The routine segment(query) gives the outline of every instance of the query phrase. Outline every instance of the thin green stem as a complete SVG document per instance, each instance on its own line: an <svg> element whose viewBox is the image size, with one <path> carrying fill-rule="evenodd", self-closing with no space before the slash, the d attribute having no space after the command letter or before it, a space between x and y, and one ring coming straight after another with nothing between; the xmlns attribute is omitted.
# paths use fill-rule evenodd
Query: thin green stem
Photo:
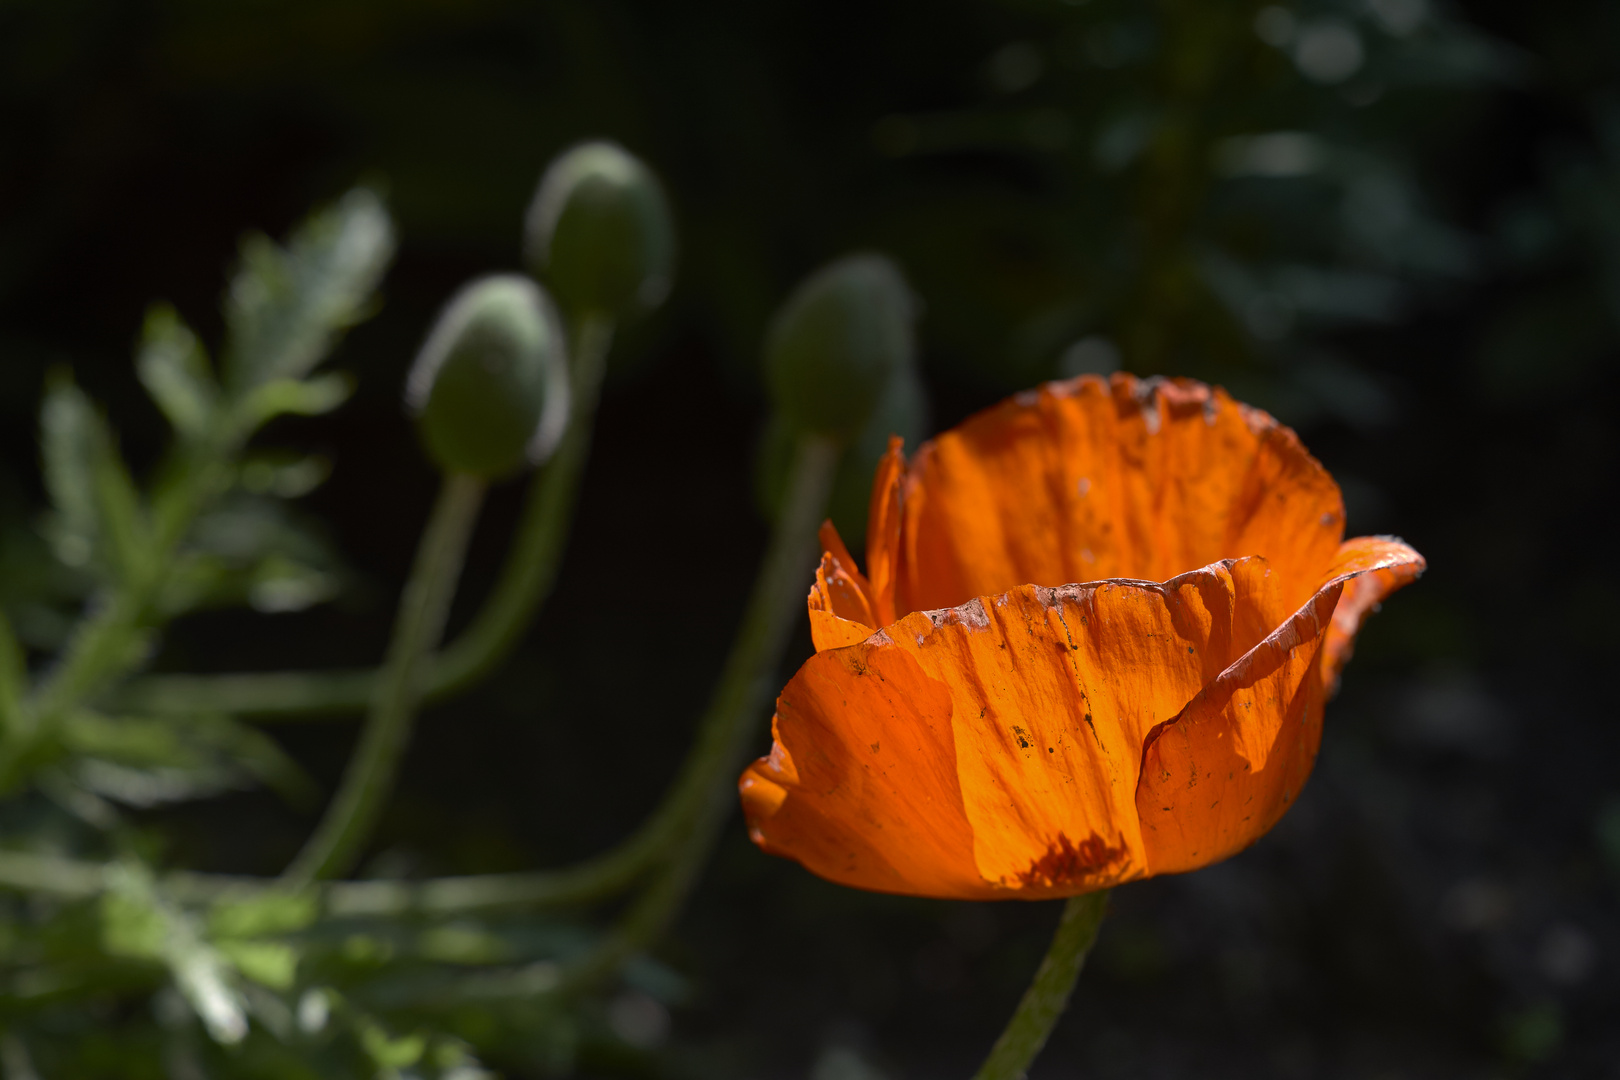
<svg viewBox="0 0 1620 1080"><path fill-rule="evenodd" d="M33 694L32 711L47 726L74 705L91 696L98 688L134 662L135 656L141 651L139 639L145 605L133 589L119 589L104 597L99 604L77 627L60 662L46 676Z"/></svg>
<svg viewBox="0 0 1620 1080"><path fill-rule="evenodd" d="M510 653L550 592L556 578L590 448L598 399L613 334L613 322L605 317L587 316L580 321L576 338L571 420L547 467L547 484L537 484L527 505L513 551L497 583L471 624L436 657L432 670L432 692L435 697L456 692L486 675Z"/></svg>
<svg viewBox="0 0 1620 1080"><path fill-rule="evenodd" d="M574 352L573 408L568 428L552 457L530 482L522 519L499 578L480 611L464 631L438 655L427 658L426 700L438 700L484 677L508 655L554 586L590 447L599 390L615 327L608 317L587 315L579 321ZM120 693L120 702L131 710L156 713L224 712L267 720L311 719L365 710L377 685L378 670L369 668L318 672L293 671L219 675L160 675L141 678Z"/></svg>
<svg viewBox="0 0 1620 1080"><path fill-rule="evenodd" d="M35 1069L25 1043L20 1037L9 1031L0 1034L0 1076L5 1080L39 1080L39 1075Z"/></svg>
<svg viewBox="0 0 1620 1080"><path fill-rule="evenodd" d="M103 864L24 852L7 851L0 854L0 887L12 891L32 893L68 898L83 898L97 895L106 887L107 869Z"/></svg>
<svg viewBox="0 0 1620 1080"><path fill-rule="evenodd" d="M240 409L223 413L211 437L185 450L179 461L179 479L152 505L151 553L141 560L137 572L96 599L90 613L79 623L58 664L40 681L28 705L38 726L48 729L63 713L103 692L134 670L146 658L146 634L155 618L154 605L167 581L174 555L202 508L228 486L229 466L254 428L239 416Z"/></svg>
<svg viewBox="0 0 1620 1080"><path fill-rule="evenodd" d="M438 644L460 573L465 550L486 487L481 479L465 474L447 474L420 545L413 570L402 595L394 632L359 745L319 826L283 876L292 884L337 876L347 871L362 849L392 788L395 774L409 738L412 720L423 699L421 660Z"/></svg>
<svg viewBox="0 0 1620 1080"><path fill-rule="evenodd" d="M1066 1008L1085 960L1095 941L1107 906L1107 890L1069 898L1066 902L1054 938L1021 1002L972 1080L1021 1080L1048 1040L1053 1027Z"/></svg>
<svg viewBox="0 0 1620 1080"><path fill-rule="evenodd" d="M25 655L4 614L0 611L0 742L26 734L31 723L24 701L29 687Z"/></svg>
<svg viewBox="0 0 1620 1080"><path fill-rule="evenodd" d="M456 901L470 908L538 886L548 880L560 887L572 875L570 901L580 902L605 896L578 886L632 882L651 870L662 870L601 943L560 969L549 963L469 977L456 992L461 999L509 998L575 991L607 978L669 928L697 881L735 800L733 780L774 691L776 674L801 606L816 550L816 529L823 516L840 450L835 442L807 436L798 447L788 495L723 672L702 720L694 747L662 803L634 835L610 853L572 871L442 881L437 888L457 887ZM345 883L344 888L367 888L384 883ZM337 908L337 893L329 893L328 910ZM368 899L381 900L390 894L378 890Z"/></svg>
<svg viewBox="0 0 1620 1080"><path fill-rule="evenodd" d="M614 938L616 955L629 955L659 933L683 902L732 806L731 779L755 734L755 721L763 713L815 559L816 534L838 459L838 448L828 440L810 438L801 444L784 506L736 638L689 757L660 804L633 834L611 850L574 866L551 871L454 877L417 882L375 881L329 882L320 886L326 910L341 915L445 914L492 908L579 905L621 892L664 865L661 882L634 908ZM0 852L0 887L36 889L49 880L69 895L94 892L101 869L94 864ZM263 879L181 872L164 876L163 888L178 898L203 901L231 892L264 887Z"/></svg>
<svg viewBox="0 0 1620 1080"><path fill-rule="evenodd" d="M592 861L553 872L473 875L409 882L386 880L316 882L325 911L337 916L390 916L404 914L439 915L508 907L569 906L618 891L618 886L604 887L605 879ZM0 890L48 895L70 900L98 896L105 887L106 864L26 852L0 851ZM276 880L252 876L173 871L160 876L162 891L180 902L206 904L227 896L246 895L281 886Z"/></svg>

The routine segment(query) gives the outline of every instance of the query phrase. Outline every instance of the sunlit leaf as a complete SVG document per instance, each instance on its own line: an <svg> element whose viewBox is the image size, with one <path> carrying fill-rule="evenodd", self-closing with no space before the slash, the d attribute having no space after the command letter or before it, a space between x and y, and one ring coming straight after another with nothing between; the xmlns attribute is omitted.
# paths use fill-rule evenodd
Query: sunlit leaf
<svg viewBox="0 0 1620 1080"><path fill-rule="evenodd" d="M352 379L340 373L330 373L305 380L286 378L270 380L257 386L243 403L243 414L251 426L258 426L282 414L312 416L330 412L348 399L354 389Z"/></svg>
<svg viewBox="0 0 1620 1080"><path fill-rule="evenodd" d="M110 887L102 902L102 939L109 954L161 961L169 970L175 986L215 1041L227 1045L239 1042L246 1035L248 1025L243 997L233 983L232 969L223 956L203 939L197 919L159 896L148 869L130 863L117 868L109 875Z"/></svg>
<svg viewBox="0 0 1620 1080"><path fill-rule="evenodd" d="M236 394L275 379L299 380L324 358L340 332L367 315L373 293L394 251L394 226L376 193L358 188L305 222L282 248L263 236L252 236L243 244L240 266L228 290L226 302L227 341L223 365L227 384Z"/></svg>
<svg viewBox="0 0 1620 1080"><path fill-rule="evenodd" d="M73 772L75 779L92 792L131 806L146 806L197 798L263 783L296 804L310 800L315 790L306 773L268 736L254 728L223 716L145 718L141 717L108 717L82 709L64 719L59 736L65 749L77 759Z"/></svg>
<svg viewBox="0 0 1620 1080"><path fill-rule="evenodd" d="M0 612L0 732L15 732L25 726L24 697L28 688L27 679L26 658L12 630L10 621Z"/></svg>
<svg viewBox="0 0 1620 1080"><path fill-rule="evenodd" d="M471 923L461 922L432 927L424 931L418 941L418 952L424 959L453 964L485 964L502 962L511 959L512 949L501 937Z"/></svg>
<svg viewBox="0 0 1620 1080"><path fill-rule="evenodd" d="M77 763L73 771L74 779L88 791L127 806L143 808L199 799L250 786L240 772L214 763L183 767L163 766L135 767L96 758L88 758Z"/></svg>
<svg viewBox="0 0 1620 1080"><path fill-rule="evenodd" d="M380 1069L398 1069L410 1066L420 1060L426 1048L426 1037L416 1033L397 1037L389 1035L380 1025L372 1024L363 1028L361 1034L362 1044L375 1065Z"/></svg>
<svg viewBox="0 0 1620 1080"><path fill-rule="evenodd" d="M280 499L240 494L223 502L198 519L187 545L173 563L160 604L164 610L179 613L202 607L246 603L263 612L298 611L331 598L339 591L344 578L336 555L310 523L292 513Z"/></svg>
<svg viewBox="0 0 1620 1080"><path fill-rule="evenodd" d="M285 499L296 499L311 492L327 479L331 471L331 463L326 458L316 455L265 452L249 455L243 462L240 477L241 486L251 494L271 495Z"/></svg>
<svg viewBox="0 0 1620 1080"><path fill-rule="evenodd" d="M208 932L213 939L234 938L250 938L290 933L307 927L314 922L318 914L317 898L311 891L270 890L220 898L212 905L208 914Z"/></svg>
<svg viewBox="0 0 1620 1080"><path fill-rule="evenodd" d="M247 595L249 604L256 610L266 613L278 613L300 611L332 598L337 593L337 580L333 575L280 556L270 556L256 568Z"/></svg>
<svg viewBox="0 0 1620 1080"><path fill-rule="evenodd" d="M146 893L125 887L110 891L103 896L100 909L102 946L110 955L147 960L162 959L167 926L166 921Z"/></svg>
<svg viewBox="0 0 1620 1080"><path fill-rule="evenodd" d="M54 510L46 531L58 558L70 566L81 567L99 564L105 571L127 582L141 574L146 557L147 529L138 493L118 453L110 429L89 399L65 373L55 373L48 384L41 416L44 477Z"/></svg>
<svg viewBox="0 0 1620 1080"><path fill-rule="evenodd" d="M0 604L4 605L18 640L29 647L50 650L58 649L71 633L75 616L85 595L93 588L93 581L85 570L68 566L58 558L49 536L54 526L48 521L43 529L30 528L15 520L0 522Z"/></svg>
<svg viewBox="0 0 1620 1080"><path fill-rule="evenodd" d="M148 311L136 363L137 373L143 385L182 439L193 440L200 438L209 428L218 405L219 389L209 368L206 355L198 339L169 305L158 304Z"/></svg>
<svg viewBox="0 0 1620 1080"><path fill-rule="evenodd" d="M292 946L280 942L258 941L227 941L216 944L217 951L244 976L270 988L283 991L291 989L295 981L298 963L298 954Z"/></svg>
<svg viewBox="0 0 1620 1080"><path fill-rule="evenodd" d="M232 984L230 966L220 954L194 938L171 935L166 957L177 986L215 1041L227 1045L237 1043L246 1035L248 1023L241 994Z"/></svg>
<svg viewBox="0 0 1620 1080"><path fill-rule="evenodd" d="M57 372L48 382L41 412L41 441L44 481L54 509L48 533L56 554L63 562L73 566L86 566L94 555L101 528L95 492L96 459L105 452L101 445L107 437L90 401L64 373Z"/></svg>

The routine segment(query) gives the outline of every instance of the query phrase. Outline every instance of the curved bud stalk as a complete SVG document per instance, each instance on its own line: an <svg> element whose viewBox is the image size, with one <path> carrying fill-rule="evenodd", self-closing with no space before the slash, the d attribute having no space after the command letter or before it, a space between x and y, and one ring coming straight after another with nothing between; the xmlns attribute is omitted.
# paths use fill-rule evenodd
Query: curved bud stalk
<svg viewBox="0 0 1620 1080"><path fill-rule="evenodd" d="M842 537L856 538L855 543L866 534L872 477L889 446L891 436L899 436L905 446L914 447L929 433L931 409L926 390L915 366L909 365L894 373L867 421L848 442L833 483L827 513ZM791 459L799 432L785 416L777 412L766 427L756 459L755 494L762 513L774 519L786 494Z"/></svg>
<svg viewBox="0 0 1620 1080"><path fill-rule="evenodd" d="M973 1080L1024 1080L1030 1065L1043 1049L1055 1025L1064 1012L1107 909L1108 891L1103 891L1071 897L1065 903L1054 938L1017 1008Z"/></svg>
<svg viewBox="0 0 1620 1080"><path fill-rule="evenodd" d="M322 821L283 877L295 885L344 873L357 858L393 786L395 774L410 736L411 723L423 697L422 660L439 642L460 573L465 551L484 493L484 482L469 473L449 473L420 543L415 564L400 601L393 636L359 746Z"/></svg>
<svg viewBox="0 0 1620 1080"><path fill-rule="evenodd" d="M569 316L571 374L569 398L552 456L531 483L522 520L497 584L464 633L428 659L427 695L431 699L459 690L492 670L502 661L551 589L568 532L580 478L588 456L598 392L617 322L656 306L668 293L674 269L675 235L667 201L654 174L638 159L610 141L592 141L567 150L547 167L525 219L525 257L530 270L548 284ZM292 671L205 676L150 675L121 692L124 705L164 713L219 710L266 718L306 719L354 712L367 708L378 682L376 670ZM543 416L534 449L547 450L551 426Z"/></svg>
<svg viewBox="0 0 1620 1080"><path fill-rule="evenodd" d="M226 301L225 380L216 383L200 344L173 311L159 306L148 319L136 372L176 431L172 461L145 490L138 488L118 452L110 429L89 400L65 377L53 380L41 418L47 485L55 510L49 531L62 563L89 569L98 593L60 655L31 689L27 707L43 732L76 708L115 687L150 654L152 632L177 613L165 601L192 562L187 549L199 517L232 491L245 443L266 420L285 412L317 413L333 408L348 394L348 380L336 375L309 376L347 328L365 317L393 249L392 225L378 197L360 189L312 217L283 248L260 236L248 240Z"/></svg>

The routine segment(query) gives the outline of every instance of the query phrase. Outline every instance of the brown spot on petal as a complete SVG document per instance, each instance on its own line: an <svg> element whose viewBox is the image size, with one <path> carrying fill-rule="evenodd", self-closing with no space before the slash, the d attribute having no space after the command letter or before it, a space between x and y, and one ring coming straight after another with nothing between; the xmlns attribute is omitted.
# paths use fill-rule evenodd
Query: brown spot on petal
<svg viewBox="0 0 1620 1080"><path fill-rule="evenodd" d="M1082 882L1099 874L1120 861L1125 855L1125 846L1110 847L1095 832L1076 845L1064 834L1060 833L1055 841L1050 843L1045 854L1031 863L1028 869L1018 874L1018 880L1024 887L1042 887L1049 888Z"/></svg>

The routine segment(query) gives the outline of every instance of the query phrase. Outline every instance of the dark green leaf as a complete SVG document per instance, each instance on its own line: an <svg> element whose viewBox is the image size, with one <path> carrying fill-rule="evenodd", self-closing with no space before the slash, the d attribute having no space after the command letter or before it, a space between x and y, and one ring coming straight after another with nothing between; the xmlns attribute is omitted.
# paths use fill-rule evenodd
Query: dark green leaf
<svg viewBox="0 0 1620 1080"><path fill-rule="evenodd" d="M353 390L353 380L341 374L329 374L306 380L279 378L260 384L245 400L241 408L245 425L255 428L279 415L288 414L309 416L320 415L335 409L348 399Z"/></svg>
<svg viewBox="0 0 1620 1080"><path fill-rule="evenodd" d="M226 501L197 521L187 548L174 565L159 604L167 611L178 613L206 606L247 603L264 612L298 611L333 597L342 581L338 557L314 529L289 512L285 504L274 498L240 495Z"/></svg>
<svg viewBox="0 0 1620 1080"><path fill-rule="evenodd" d="M0 612L0 733L16 732L25 725L24 700L28 687L26 658L4 614Z"/></svg>
<svg viewBox="0 0 1620 1080"><path fill-rule="evenodd" d="M213 421L218 404L219 389L209 368L206 355L199 341L171 307L159 304L149 309L136 362L138 377L182 440L196 440L202 437Z"/></svg>
<svg viewBox="0 0 1620 1080"><path fill-rule="evenodd" d="M372 304L372 295L394 251L394 229L380 198L371 191L355 189L299 227L284 249L263 236L250 237L243 245L240 267L230 286L226 301L227 343L223 362L227 385L238 395L273 379L300 380L326 356L341 331L364 318Z"/></svg>
<svg viewBox="0 0 1620 1080"><path fill-rule="evenodd" d="M104 453L105 431L91 403L65 372L53 372L48 382L41 412L41 441L44 481L54 509L47 534L59 559L70 566L87 566L95 555L101 528L95 492L96 459Z"/></svg>
<svg viewBox="0 0 1620 1080"><path fill-rule="evenodd" d="M267 734L223 716L165 718L109 717L82 710L64 719L59 735L67 752L75 758L74 778L89 791L131 806L147 806L198 798L262 783L296 804L313 796L312 782Z"/></svg>
<svg viewBox="0 0 1620 1080"><path fill-rule="evenodd" d="M117 452L112 433L92 403L65 373L54 374L47 388L41 418L45 482L55 510L46 529L58 558L68 566L89 567L117 580L131 581L141 574L147 555L147 524L139 496L128 472Z"/></svg>
<svg viewBox="0 0 1620 1080"><path fill-rule="evenodd" d="M245 1004L235 982L233 969L221 954L204 940L197 918L166 901L157 891L149 871L142 866L131 864L118 867L109 876L110 887L102 902L102 932L104 947L113 955L161 961L169 970L174 984L216 1042L229 1045L240 1042L248 1030Z"/></svg>

